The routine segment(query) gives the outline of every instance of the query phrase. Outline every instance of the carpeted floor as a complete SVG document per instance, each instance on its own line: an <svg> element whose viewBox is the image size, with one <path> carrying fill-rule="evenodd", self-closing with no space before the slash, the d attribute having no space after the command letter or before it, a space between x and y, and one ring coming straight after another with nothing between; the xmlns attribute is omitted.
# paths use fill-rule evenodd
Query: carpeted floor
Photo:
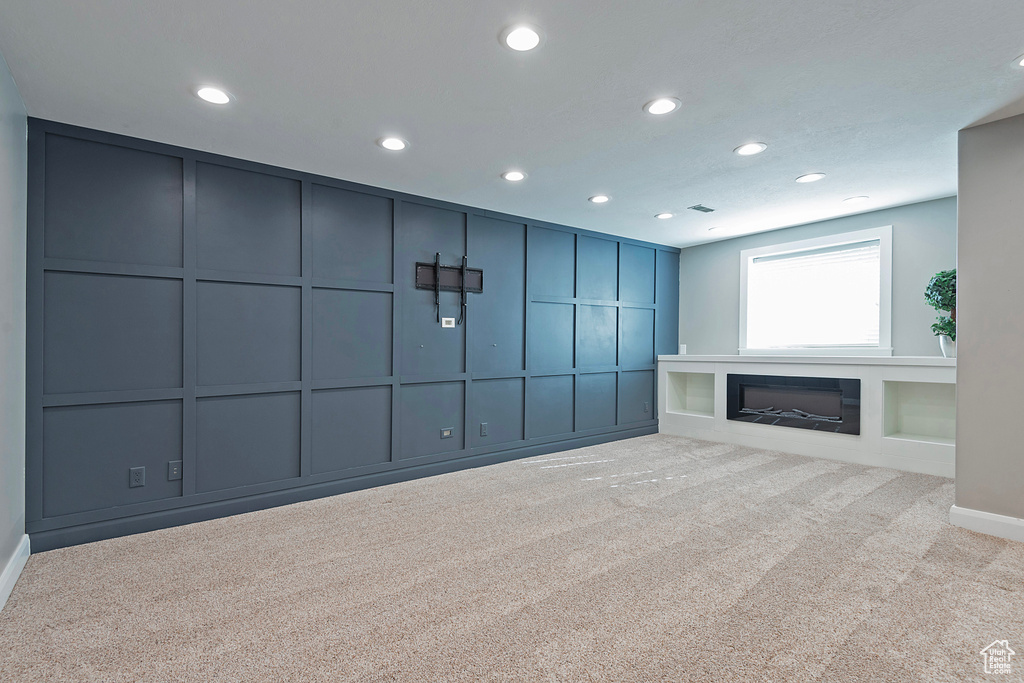
<svg viewBox="0 0 1024 683"><path fill-rule="evenodd" d="M947 521L954 483L947 479L658 435L523 460L224 519L33 555L0 617L0 680L5 681L917 681L1019 680L1024 672L1024 545L953 528ZM1012 676L984 676L981 649L999 638L1021 653Z"/></svg>

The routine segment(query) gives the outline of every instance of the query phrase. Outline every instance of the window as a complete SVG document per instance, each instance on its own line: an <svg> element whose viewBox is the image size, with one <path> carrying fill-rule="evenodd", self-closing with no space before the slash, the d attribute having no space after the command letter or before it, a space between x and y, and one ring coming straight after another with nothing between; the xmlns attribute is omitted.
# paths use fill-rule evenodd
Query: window
<svg viewBox="0 0 1024 683"><path fill-rule="evenodd" d="M887 227L741 251L740 354L891 355L891 225Z"/></svg>

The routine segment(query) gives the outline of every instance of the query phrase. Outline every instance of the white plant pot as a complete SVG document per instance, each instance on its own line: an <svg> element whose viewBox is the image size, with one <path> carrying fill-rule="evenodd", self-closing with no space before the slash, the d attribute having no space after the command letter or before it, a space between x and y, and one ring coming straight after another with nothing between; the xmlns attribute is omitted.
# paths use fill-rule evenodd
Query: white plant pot
<svg viewBox="0 0 1024 683"><path fill-rule="evenodd" d="M943 357L950 358L956 358L956 342L951 339L948 335L939 335L939 344Z"/></svg>

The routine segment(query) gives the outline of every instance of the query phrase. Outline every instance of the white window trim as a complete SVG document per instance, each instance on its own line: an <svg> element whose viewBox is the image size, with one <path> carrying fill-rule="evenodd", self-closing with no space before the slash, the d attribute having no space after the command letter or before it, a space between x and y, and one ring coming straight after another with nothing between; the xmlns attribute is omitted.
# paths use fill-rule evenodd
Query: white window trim
<svg viewBox="0 0 1024 683"><path fill-rule="evenodd" d="M739 355L865 356L892 356L892 225L880 227L744 250L740 251ZM796 347L765 349L747 349L747 298L748 268L754 258L869 241L878 239L880 246L880 264L879 346L848 346Z"/></svg>

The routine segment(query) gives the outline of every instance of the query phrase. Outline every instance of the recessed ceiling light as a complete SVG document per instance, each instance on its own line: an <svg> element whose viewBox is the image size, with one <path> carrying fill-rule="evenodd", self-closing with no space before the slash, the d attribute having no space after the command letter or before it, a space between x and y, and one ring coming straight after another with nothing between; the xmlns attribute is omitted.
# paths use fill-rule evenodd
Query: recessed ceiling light
<svg viewBox="0 0 1024 683"><path fill-rule="evenodd" d="M210 86L205 86L200 88L196 92L197 96L207 102L220 105L227 104L231 98L224 90Z"/></svg>
<svg viewBox="0 0 1024 683"><path fill-rule="evenodd" d="M1016 66L1024 67L1024 55L1020 56L1022 57L1016 58L1018 59L1014 61Z"/></svg>
<svg viewBox="0 0 1024 683"><path fill-rule="evenodd" d="M383 137L378 140L378 144L383 148L390 151L400 151L405 149L409 145L406 141L397 137Z"/></svg>
<svg viewBox="0 0 1024 683"><path fill-rule="evenodd" d="M528 51L537 47L540 42L540 32L535 28L528 25L520 24L508 28L503 31L501 35L501 39L502 43L511 49L517 51Z"/></svg>
<svg viewBox="0 0 1024 683"><path fill-rule="evenodd" d="M600 194L589 197L589 201L596 204L600 204L607 203L610 199L610 197L606 195Z"/></svg>
<svg viewBox="0 0 1024 683"><path fill-rule="evenodd" d="M681 101L673 97L666 97L656 99L646 103L643 107L644 112L654 115L663 115L673 112L681 106Z"/></svg>
<svg viewBox="0 0 1024 683"><path fill-rule="evenodd" d="M858 204L866 202L869 200L869 196L854 196L843 200L843 203L850 204Z"/></svg>
<svg viewBox="0 0 1024 683"><path fill-rule="evenodd" d="M826 174L822 173L811 173L809 174L801 175L794 180L799 183L810 183L818 181L824 178Z"/></svg>
<svg viewBox="0 0 1024 683"><path fill-rule="evenodd" d="M501 177L507 181L514 182L519 182L526 178L526 174L520 171L515 170L511 170L503 173Z"/></svg>
<svg viewBox="0 0 1024 683"><path fill-rule="evenodd" d="M663 212L655 215L655 218L664 220L672 218L675 214L667 212Z"/></svg>
<svg viewBox="0 0 1024 683"><path fill-rule="evenodd" d="M760 142L755 142L742 145L733 150L735 153L742 156L749 156L759 154L767 149L767 144Z"/></svg>

